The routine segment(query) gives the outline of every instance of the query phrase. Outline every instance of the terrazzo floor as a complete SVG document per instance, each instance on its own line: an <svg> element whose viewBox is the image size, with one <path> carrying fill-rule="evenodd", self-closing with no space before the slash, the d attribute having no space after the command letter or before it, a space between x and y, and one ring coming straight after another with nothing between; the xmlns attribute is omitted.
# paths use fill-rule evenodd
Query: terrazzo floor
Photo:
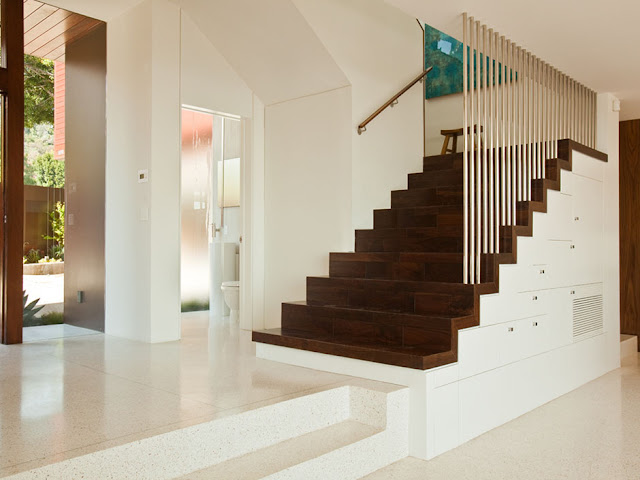
<svg viewBox="0 0 640 480"><path fill-rule="evenodd" d="M622 367L465 444L429 461L409 457L367 476L364 480L565 480L640 480L640 353L622 362Z"/></svg>
<svg viewBox="0 0 640 480"><path fill-rule="evenodd" d="M0 477L54 462L302 395L353 382L351 377L310 370L255 358L249 332L241 331L226 319L210 318L206 312L184 314L182 341L151 345L98 334L35 341L21 345L0 347ZM366 480L420 479L437 480L527 479L640 480L640 357L636 355L624 363L622 367L552 402L428 462L410 457L367 476Z"/></svg>
<svg viewBox="0 0 640 480"><path fill-rule="evenodd" d="M256 358L250 332L240 330L226 318L209 318L208 312L196 312L183 315L182 341L150 345L99 334L44 340L10 346L0 345L0 477L150 436L347 383L353 378L291 366Z"/></svg>

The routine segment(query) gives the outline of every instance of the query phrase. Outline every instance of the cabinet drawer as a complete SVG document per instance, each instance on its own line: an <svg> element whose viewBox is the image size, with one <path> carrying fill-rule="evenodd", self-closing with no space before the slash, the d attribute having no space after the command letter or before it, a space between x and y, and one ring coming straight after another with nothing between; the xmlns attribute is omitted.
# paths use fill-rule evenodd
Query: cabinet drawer
<svg viewBox="0 0 640 480"><path fill-rule="evenodd" d="M484 326L492 325L545 314L548 308L549 292L548 290L514 293L503 293L491 295L484 295L480 297L480 323Z"/></svg>

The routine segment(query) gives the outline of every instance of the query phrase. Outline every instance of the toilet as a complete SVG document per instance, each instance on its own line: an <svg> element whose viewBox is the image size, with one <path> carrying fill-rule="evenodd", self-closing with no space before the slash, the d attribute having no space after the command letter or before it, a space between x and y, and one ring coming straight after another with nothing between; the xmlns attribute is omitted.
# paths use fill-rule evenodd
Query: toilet
<svg viewBox="0 0 640 480"><path fill-rule="evenodd" d="M221 289L223 293L224 299L226 304L230 310L230 320L236 323L239 319L239 281L228 281L226 282L222 282Z"/></svg>

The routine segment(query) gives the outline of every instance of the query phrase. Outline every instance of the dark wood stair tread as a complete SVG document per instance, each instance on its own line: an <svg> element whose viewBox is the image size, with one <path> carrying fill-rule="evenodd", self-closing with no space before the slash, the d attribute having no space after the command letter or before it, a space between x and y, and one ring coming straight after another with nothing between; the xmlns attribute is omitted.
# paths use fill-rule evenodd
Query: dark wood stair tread
<svg viewBox="0 0 640 480"><path fill-rule="evenodd" d="M283 302L283 305L289 305L297 307L306 307L325 311L330 314L350 316L352 315L359 320L373 322L377 322L376 317L384 316L390 317L393 324L412 326L423 326L433 322L472 322L474 319L473 315L420 315L394 311L377 309L366 309L355 307L336 305L318 305L304 301ZM357 315L365 315L372 317L367 319Z"/></svg>
<svg viewBox="0 0 640 480"><path fill-rule="evenodd" d="M457 357L454 351L435 351L431 349L412 347L392 347L384 345L377 345L361 344L356 341L341 340L337 341L331 337L321 338L310 337L301 332L278 329L270 329L259 331L254 331L252 337L253 341L316 352L404 367L423 370L450 363L455 362Z"/></svg>

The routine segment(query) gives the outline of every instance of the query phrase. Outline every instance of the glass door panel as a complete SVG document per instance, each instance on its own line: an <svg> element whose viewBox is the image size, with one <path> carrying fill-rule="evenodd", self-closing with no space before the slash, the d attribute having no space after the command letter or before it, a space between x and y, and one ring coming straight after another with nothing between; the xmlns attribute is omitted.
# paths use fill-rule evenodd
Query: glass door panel
<svg viewBox="0 0 640 480"><path fill-rule="evenodd" d="M211 275L209 264L209 252L212 162L214 139L214 118L212 114L186 109L182 109L182 156L181 179L181 298L183 311L208 310Z"/></svg>
<svg viewBox="0 0 640 480"><path fill-rule="evenodd" d="M239 119L185 108L182 113L182 187L181 199L182 228L181 294L183 311L208 310L212 316L220 318L230 314L221 289L222 282L239 281L239 246L241 221L239 211L239 202L241 134L241 124Z"/></svg>

